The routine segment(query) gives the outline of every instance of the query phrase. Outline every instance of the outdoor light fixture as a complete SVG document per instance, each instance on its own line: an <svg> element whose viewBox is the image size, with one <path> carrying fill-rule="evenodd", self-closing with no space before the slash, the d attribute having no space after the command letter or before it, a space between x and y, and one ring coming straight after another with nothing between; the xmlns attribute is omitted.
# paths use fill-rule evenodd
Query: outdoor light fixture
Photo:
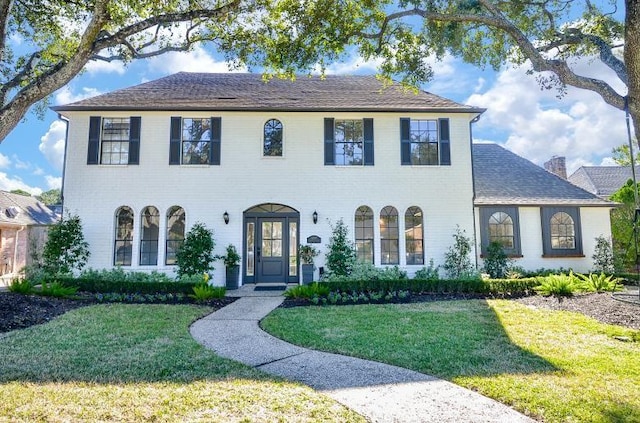
<svg viewBox="0 0 640 423"><path fill-rule="evenodd" d="M313 220L313 223L316 224L317 224L318 219L318 215L317 211L314 211L312 216Z"/></svg>
<svg viewBox="0 0 640 423"><path fill-rule="evenodd" d="M227 211L225 211L223 215L223 217L225 224L228 224L229 222L229 215Z"/></svg>

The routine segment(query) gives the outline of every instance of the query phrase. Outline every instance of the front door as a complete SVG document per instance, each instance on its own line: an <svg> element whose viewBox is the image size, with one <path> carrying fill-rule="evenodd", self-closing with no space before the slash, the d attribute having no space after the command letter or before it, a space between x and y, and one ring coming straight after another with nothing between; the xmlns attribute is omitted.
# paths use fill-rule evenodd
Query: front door
<svg viewBox="0 0 640 423"><path fill-rule="evenodd" d="M286 219L282 218L258 218L258 236L256 249L257 279L258 282L285 282L287 275L287 240L284 232Z"/></svg>

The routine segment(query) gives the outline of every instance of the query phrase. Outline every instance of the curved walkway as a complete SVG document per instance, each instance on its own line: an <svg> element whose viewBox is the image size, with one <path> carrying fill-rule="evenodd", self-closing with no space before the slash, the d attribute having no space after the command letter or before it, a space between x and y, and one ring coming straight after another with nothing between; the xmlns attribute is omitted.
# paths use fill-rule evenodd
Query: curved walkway
<svg viewBox="0 0 640 423"><path fill-rule="evenodd" d="M300 382L322 392L374 422L534 422L527 417L500 403L454 384L410 370L367 360L311 350L288 343L270 335L260 329L259 321L283 302L283 296L244 297L194 323L190 329L192 336L200 343L223 357L238 361L279 377Z"/></svg>

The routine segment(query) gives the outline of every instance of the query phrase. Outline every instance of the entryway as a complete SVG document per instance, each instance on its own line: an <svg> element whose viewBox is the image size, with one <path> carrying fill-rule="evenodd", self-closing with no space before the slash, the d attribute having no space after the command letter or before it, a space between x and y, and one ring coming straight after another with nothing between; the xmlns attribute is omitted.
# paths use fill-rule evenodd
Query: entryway
<svg viewBox="0 0 640 423"><path fill-rule="evenodd" d="M252 207L244 212L244 238L243 246L244 252L243 283L297 283L299 279L298 272L299 212L291 207L280 204L267 203Z"/></svg>

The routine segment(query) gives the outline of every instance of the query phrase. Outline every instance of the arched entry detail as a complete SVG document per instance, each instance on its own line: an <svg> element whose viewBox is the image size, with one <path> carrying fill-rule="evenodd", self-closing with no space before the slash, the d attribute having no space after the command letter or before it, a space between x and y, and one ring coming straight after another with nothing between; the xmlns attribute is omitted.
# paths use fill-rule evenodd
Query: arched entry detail
<svg viewBox="0 0 640 423"><path fill-rule="evenodd" d="M243 258L243 283L272 283L276 282L295 283L299 281L298 247L299 241L299 212L290 206L272 203L265 203L248 208L243 214Z"/></svg>

